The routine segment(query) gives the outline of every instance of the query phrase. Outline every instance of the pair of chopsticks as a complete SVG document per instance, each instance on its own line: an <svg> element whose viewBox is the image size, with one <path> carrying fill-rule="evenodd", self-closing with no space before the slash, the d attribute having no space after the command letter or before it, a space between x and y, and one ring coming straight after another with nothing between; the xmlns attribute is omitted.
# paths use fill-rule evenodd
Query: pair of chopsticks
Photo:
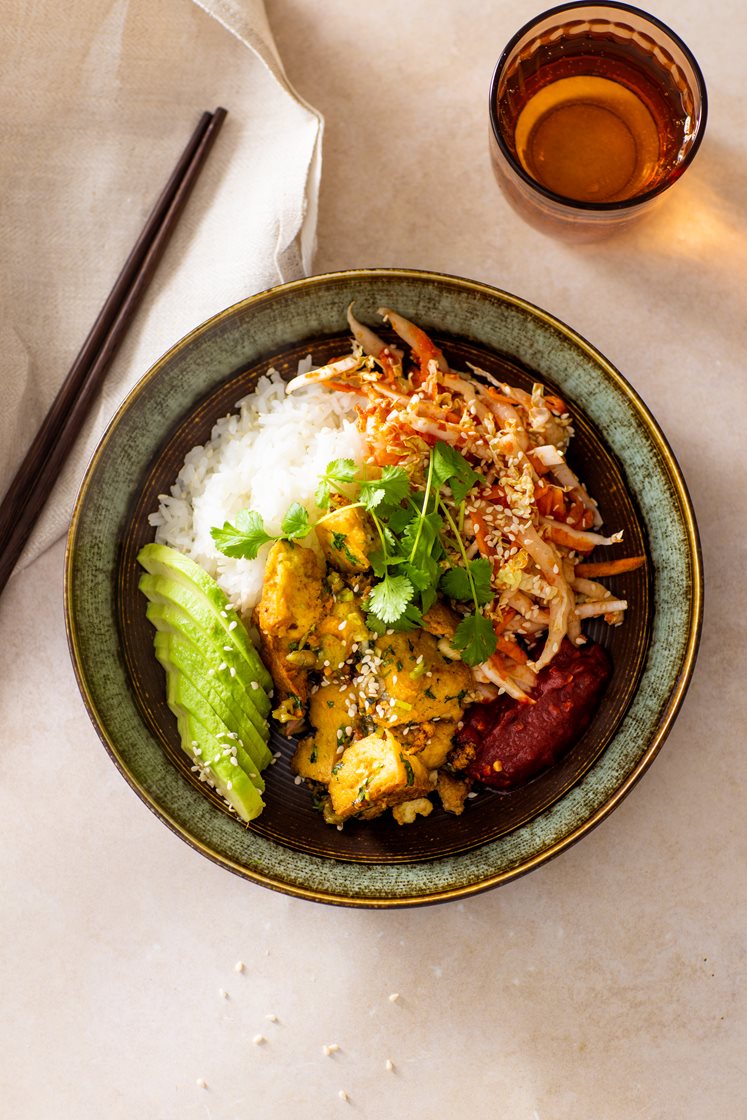
<svg viewBox="0 0 747 1120"><path fill-rule="evenodd" d="M0 505L0 594L5 586L82 427L90 408L155 271L227 112L219 107L212 113L204 112L191 138L156 203L141 233L92 327Z"/></svg>

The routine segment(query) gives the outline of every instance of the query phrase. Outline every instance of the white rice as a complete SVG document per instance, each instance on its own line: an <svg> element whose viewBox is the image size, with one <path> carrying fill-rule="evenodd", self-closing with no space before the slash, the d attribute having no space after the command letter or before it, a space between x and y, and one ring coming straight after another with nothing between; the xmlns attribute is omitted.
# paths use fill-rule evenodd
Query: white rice
<svg viewBox="0 0 747 1120"><path fill-rule="evenodd" d="M232 559L217 551L209 530L232 520L244 507L259 511L269 534L280 534L280 524L291 502L297 501L306 508L313 523L322 515L313 498L319 477L331 460L342 457L363 461L364 441L355 425L354 398L313 385L286 397L284 381L274 370L260 379L254 392L236 403L237 411L217 421L208 443L190 450L169 495L159 495L159 510L149 516L150 523L157 527L156 540L184 552L205 568L218 582L236 608L247 615L260 599L268 545L262 547L256 560ZM311 533L302 543L316 548L315 534Z"/></svg>

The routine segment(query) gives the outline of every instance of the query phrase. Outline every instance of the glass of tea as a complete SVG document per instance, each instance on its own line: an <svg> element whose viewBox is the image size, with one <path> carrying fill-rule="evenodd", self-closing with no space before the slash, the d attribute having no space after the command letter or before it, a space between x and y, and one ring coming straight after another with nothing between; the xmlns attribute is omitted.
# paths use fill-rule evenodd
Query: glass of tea
<svg viewBox="0 0 747 1120"><path fill-rule="evenodd" d="M610 235L646 212L689 166L702 140L707 114L706 88L698 63L681 39L656 18L624 3L567 3L546 11L521 28L506 47L496 67L490 88L491 158L496 178L509 201L524 218L541 230L571 240L591 240Z"/></svg>

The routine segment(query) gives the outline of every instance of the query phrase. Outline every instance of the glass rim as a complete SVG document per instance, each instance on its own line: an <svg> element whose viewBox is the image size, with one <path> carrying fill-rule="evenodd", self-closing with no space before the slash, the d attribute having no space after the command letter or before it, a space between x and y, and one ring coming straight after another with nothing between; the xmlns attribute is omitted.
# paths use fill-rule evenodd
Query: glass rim
<svg viewBox="0 0 747 1120"><path fill-rule="evenodd" d="M657 17L635 6L616 0L597 3L587 0L573 0L547 9L533 17L517 30L503 50L494 69L490 85L489 100L489 114L492 134L508 164L530 188L550 201L566 208L589 213L608 213L628 210L648 202L670 188L678 180L669 178L650 190L627 199L608 202L583 201L559 194L545 187L525 171L508 147L498 121L497 96L499 82L511 53L523 36L548 17L589 8L605 8L634 15L665 33L684 55L693 72L701 103L696 135L682 162L677 179L691 163L701 144L708 116L707 90L702 70L691 50L678 34Z"/></svg>

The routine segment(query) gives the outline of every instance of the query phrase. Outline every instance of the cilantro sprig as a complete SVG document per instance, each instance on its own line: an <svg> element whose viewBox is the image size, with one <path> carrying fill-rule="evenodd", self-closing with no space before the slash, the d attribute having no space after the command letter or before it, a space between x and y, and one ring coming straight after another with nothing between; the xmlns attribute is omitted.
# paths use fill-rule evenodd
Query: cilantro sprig
<svg viewBox="0 0 747 1120"><path fill-rule="evenodd" d="M219 551L230 557L236 558L255 559L260 549L264 544L282 539L292 541L300 540L307 536L311 528L311 524L307 510L297 502L292 502L281 523L281 535L272 535L266 531L262 517L257 511L245 509L236 514L234 525L226 521L221 528L215 527L211 529L211 535Z"/></svg>
<svg viewBox="0 0 747 1120"><path fill-rule="evenodd" d="M387 629L409 630L419 626L441 590L452 599L472 606L456 629L452 643L468 666L484 662L496 649L496 638L492 625L481 609L492 600L491 565L487 558L468 558L461 532L467 495L482 479L465 458L452 446L439 441L431 449L424 488L413 487L403 466L385 466L376 477L369 478L350 457L331 460L318 482L314 498L319 508L328 511L334 494L345 502L321 517L320 523L340 508L361 508L367 512L378 536L378 547L368 556L375 579L364 603L369 627L380 634ZM268 533L259 512L243 509L234 520L210 531L218 549L227 556L254 559L264 544L278 540L301 541L312 528L308 512L295 501L284 516L279 536Z"/></svg>
<svg viewBox="0 0 747 1120"><path fill-rule="evenodd" d="M409 492L410 486L409 478L404 468L397 466L386 466L382 469L380 477L371 479L364 477L358 478L358 467L354 460L341 458L330 462L320 479L315 494L316 504L322 509L328 509L332 492L347 496L344 488L354 482L359 489L359 504L368 511L378 508L394 508L399 505Z"/></svg>
<svg viewBox="0 0 747 1120"><path fill-rule="evenodd" d="M369 557L376 580L365 601L368 626L379 633L387 629L411 629L421 625L423 616L435 602L440 588L452 599L472 604L473 610L462 619L452 640L466 664L475 665L487 659L496 649L496 638L491 624L480 609L493 599L490 562L486 558L468 559L460 530L466 497L481 478L464 457L449 444L438 441L431 450L424 489L413 489L405 469L397 466L384 467L376 480L359 476L353 459L339 459L330 463L320 480L316 496L321 508L328 508L333 492L350 499L352 485L357 487L357 501L350 501L348 506L366 509L379 537L379 546ZM450 504L460 511L455 521ZM453 562L454 546L460 561Z"/></svg>

